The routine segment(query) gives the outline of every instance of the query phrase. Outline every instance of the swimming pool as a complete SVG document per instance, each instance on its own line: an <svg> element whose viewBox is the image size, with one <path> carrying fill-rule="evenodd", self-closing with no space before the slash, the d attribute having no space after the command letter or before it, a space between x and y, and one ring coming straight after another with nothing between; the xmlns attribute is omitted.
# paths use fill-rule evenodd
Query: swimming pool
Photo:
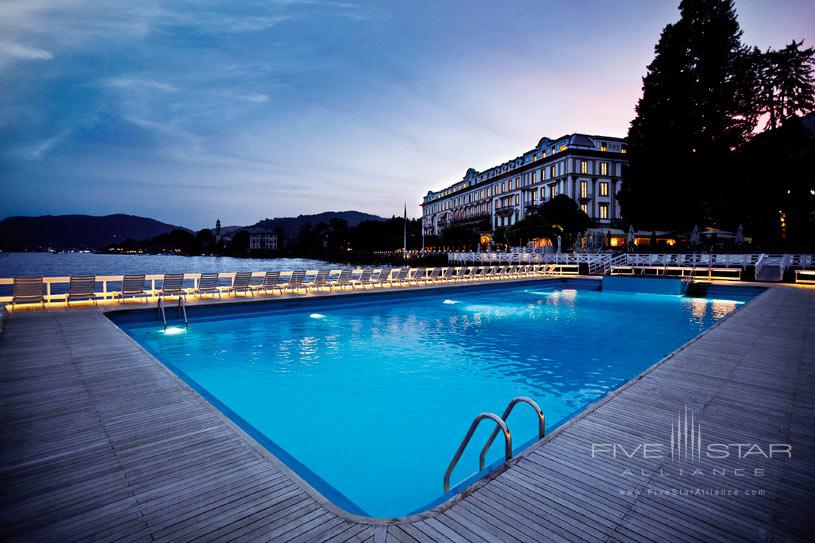
<svg viewBox="0 0 815 543"><path fill-rule="evenodd" d="M474 417L485 410L500 414L513 396L533 397L544 410L549 431L638 374L736 309L757 292L735 287L716 291L714 298L599 291L597 280L551 280L530 282L259 303L189 308L190 327L171 326L165 331L153 312L129 311L109 315L116 324L330 500L350 512L379 518L412 514L444 499L443 473ZM508 420L516 452L537 438L536 420L530 409L520 405ZM478 453L493 427L483 423L453 474L454 484L474 475L478 467ZM500 464L503 447L499 436L488 459Z"/></svg>

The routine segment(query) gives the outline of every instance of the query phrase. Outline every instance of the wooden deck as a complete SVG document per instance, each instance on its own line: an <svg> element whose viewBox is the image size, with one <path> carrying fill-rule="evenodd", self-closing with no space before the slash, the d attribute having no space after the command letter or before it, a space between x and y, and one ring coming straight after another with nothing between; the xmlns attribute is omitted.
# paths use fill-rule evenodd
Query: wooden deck
<svg viewBox="0 0 815 543"><path fill-rule="evenodd" d="M632 383L618 391L513 461L512 467L481 482L451 502L420 516L389 522L372 522L346 515L323 500L97 312L13 314L0 341L0 444L0 534L8 541L228 541L597 541L632 540L767 541L812 540L815 520L815 289L781 287L772 289ZM648 459L591 455L592 443L620 443L630 452L640 443L668 443L672 424L686 405L700 422L705 443L757 443L766 451L769 443L791 443L793 457L708 459L672 463L670 457ZM758 490L764 495L714 495L693 493L695 489ZM677 467L703 470L704 475L676 476ZM750 473L763 468L763 476L735 476L733 469ZM712 468L728 470L727 476L710 475Z"/></svg>

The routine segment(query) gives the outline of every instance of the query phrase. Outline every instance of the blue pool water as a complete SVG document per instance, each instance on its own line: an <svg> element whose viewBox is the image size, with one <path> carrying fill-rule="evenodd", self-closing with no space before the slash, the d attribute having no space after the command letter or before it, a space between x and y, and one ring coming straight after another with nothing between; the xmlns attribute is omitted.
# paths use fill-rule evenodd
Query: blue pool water
<svg viewBox="0 0 815 543"><path fill-rule="evenodd" d="M587 281L540 282L439 289L431 291L243 305L231 308L190 308L190 329L171 326L166 334L152 312L127 312L111 316L124 330L336 504L349 511L380 518L413 513L443 499L443 473L473 418L483 410L500 414L510 399L521 394L535 399L546 414L548 431L644 370L739 307L745 296L712 299L590 290ZM536 420L527 406L519 405L508 420L516 451L536 438ZM452 476L454 485L477 472L478 453L491 428L484 423ZM500 463L503 446L499 435L488 458Z"/></svg>

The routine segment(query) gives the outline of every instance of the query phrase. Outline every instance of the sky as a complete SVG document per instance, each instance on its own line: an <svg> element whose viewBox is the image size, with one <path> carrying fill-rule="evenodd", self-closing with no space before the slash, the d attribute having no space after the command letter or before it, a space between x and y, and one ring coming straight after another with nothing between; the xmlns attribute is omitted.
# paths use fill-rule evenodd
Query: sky
<svg viewBox="0 0 815 543"><path fill-rule="evenodd" d="M655 44L664 25L678 19L677 1L430 1L372 2L317 0L216 1L156 0L0 0L0 216L80 213L87 214L130 213L192 228L212 227L217 217L225 224L250 225L262 218L351 209L387 216L400 215L406 201L409 216L419 216L422 195L460 180L469 166L481 170L513 158L536 145L539 139L575 132L625 137ZM745 43L763 48L782 46L794 38L815 45L815 3L810 0L736 0Z"/></svg>

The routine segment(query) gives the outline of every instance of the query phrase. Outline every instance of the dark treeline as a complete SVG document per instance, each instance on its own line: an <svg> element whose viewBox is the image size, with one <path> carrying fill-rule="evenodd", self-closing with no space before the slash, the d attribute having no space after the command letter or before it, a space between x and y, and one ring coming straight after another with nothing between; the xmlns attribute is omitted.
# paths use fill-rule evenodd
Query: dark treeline
<svg viewBox="0 0 815 543"><path fill-rule="evenodd" d="M658 227L685 232L695 224L735 230L740 223L756 243L798 245L812 240L815 233L815 185L812 173L815 162L815 142L812 112L815 101L813 82L813 50L794 40L782 50L762 50L741 43L742 32L731 0L683 0L680 4L680 20L665 27L643 81L643 92L628 134L629 166L625 172L621 201L624 220L639 227Z"/></svg>
<svg viewBox="0 0 815 543"><path fill-rule="evenodd" d="M293 257L312 258L342 262L354 262L384 260L389 256L377 253L398 252L403 248L405 219L396 217L380 221L363 221L353 227L341 218L315 224L308 222L301 227L296 235L286 237L282 229L276 230L278 247L275 251L250 251L250 230L239 230L228 239L218 243L211 229L204 229L194 233L179 229L142 241L130 239L118 245L108 247L108 251L125 252L168 253L190 255L216 255L240 257ZM414 251L421 248L421 221L417 219L407 219L407 248Z"/></svg>

